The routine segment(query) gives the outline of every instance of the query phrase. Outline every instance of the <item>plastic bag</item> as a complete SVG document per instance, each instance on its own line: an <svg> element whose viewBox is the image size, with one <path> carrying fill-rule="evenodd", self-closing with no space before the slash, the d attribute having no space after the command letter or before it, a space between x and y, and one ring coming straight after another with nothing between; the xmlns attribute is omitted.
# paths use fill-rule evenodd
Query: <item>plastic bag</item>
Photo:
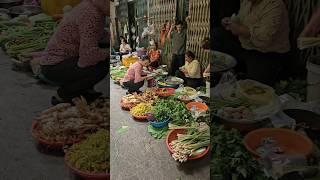
<svg viewBox="0 0 320 180"><path fill-rule="evenodd" d="M260 162L264 168L264 171L268 177L272 177L274 179L278 179L285 175L286 174L296 171L301 168L307 166L307 161L305 157L303 155L299 154L293 155L289 155L281 154L283 150L278 146L276 141L271 137L262 140L261 145L257 150L259 153L261 157Z"/></svg>
<svg viewBox="0 0 320 180"><path fill-rule="evenodd" d="M213 95L218 97L227 98L232 96L232 94L234 94L236 88L237 82L236 76L230 71L223 73L221 80L220 78L220 80L218 84L213 90Z"/></svg>

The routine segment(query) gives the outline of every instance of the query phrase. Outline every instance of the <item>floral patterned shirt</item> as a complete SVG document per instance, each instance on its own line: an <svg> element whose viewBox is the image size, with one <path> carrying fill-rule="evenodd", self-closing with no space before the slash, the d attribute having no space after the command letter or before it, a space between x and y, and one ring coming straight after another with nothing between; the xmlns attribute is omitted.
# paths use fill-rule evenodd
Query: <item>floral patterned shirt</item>
<svg viewBox="0 0 320 180"><path fill-rule="evenodd" d="M42 65L55 65L61 63L62 61L70 59L75 57L79 57L78 64L79 67L86 67L97 64L101 61L104 61L107 57L107 50L98 47L99 40L102 39L105 34L104 31L104 27L106 20L105 15L101 12L88 0L84 0L77 6L67 15L63 19L54 35L51 38L48 43L47 47L45 51L45 55L41 58L40 63Z"/></svg>

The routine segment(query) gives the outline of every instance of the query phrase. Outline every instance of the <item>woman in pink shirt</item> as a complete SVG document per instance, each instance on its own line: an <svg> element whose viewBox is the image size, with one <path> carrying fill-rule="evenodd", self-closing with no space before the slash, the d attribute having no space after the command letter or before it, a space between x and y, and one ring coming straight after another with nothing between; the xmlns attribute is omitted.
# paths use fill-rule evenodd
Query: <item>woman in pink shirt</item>
<svg viewBox="0 0 320 180"><path fill-rule="evenodd" d="M99 41L103 39L107 36L104 30L106 18L109 14L110 8L109 10L110 4L109 0L84 0L64 17L57 30L48 43L45 53L40 62L42 75L47 79L60 85L56 96L52 97L52 104L54 105L63 102L71 102L74 97L84 96L88 101L92 101L102 94L93 91L94 86L106 76L108 72L108 65L106 60L109 56L107 50L99 47Z"/></svg>
<svg viewBox="0 0 320 180"><path fill-rule="evenodd" d="M127 94L129 93L131 94L135 92L140 93L139 89L144 85L144 80L149 78L143 72L143 67L147 67L150 63L149 57L145 56L138 61L131 65L127 71L127 72L122 81L124 87L127 88L128 88L128 90Z"/></svg>

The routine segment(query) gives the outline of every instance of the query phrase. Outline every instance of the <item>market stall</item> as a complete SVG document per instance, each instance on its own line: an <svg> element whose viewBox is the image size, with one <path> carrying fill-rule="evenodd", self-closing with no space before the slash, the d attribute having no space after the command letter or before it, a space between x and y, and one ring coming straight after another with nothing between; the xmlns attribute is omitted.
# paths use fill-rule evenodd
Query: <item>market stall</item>
<svg viewBox="0 0 320 180"><path fill-rule="evenodd" d="M112 171L111 178L134 177L136 173L140 174L139 177L149 179L156 176L160 179L171 178L194 179L195 178L209 178L210 131L208 126L209 114L208 108L209 98L204 93L188 87L183 87L176 89L172 88L172 81L165 80L162 82L157 82L163 85L163 88L154 87L150 88L145 87L142 94L129 94L125 95L125 90L120 85L113 83L110 84L111 92L111 103L115 105L111 107L111 152L114 154L111 157ZM193 172L191 175L185 172ZM156 167L164 167L160 169Z"/></svg>
<svg viewBox="0 0 320 180"><path fill-rule="evenodd" d="M194 179L209 178L210 131L209 124L209 77L204 78L202 74L209 62L209 52L202 50L196 41L201 41L209 32L209 24L205 15L209 7L208 1L182 1L132 1L127 3L123 1L115 1L116 15L110 19L115 22L113 32L115 40L125 38L128 43L121 42L122 47L128 44L132 48L126 53L116 52L111 55L110 68L111 82L110 87L111 91L110 102L116 105L111 107L111 150L116 156L111 156L111 163L113 167L112 179L119 179L127 177L134 178L138 175L140 179ZM190 26L185 26L187 38L185 45L188 50L193 50L199 65L200 79L208 83L207 88L205 83L197 87L191 87L180 77L170 74L172 52L171 45L167 39L169 27L165 24L173 23L175 19L185 20L188 15L188 10L191 16L187 18ZM131 76L134 67L145 66L145 59L150 59L150 65L156 60L158 65L143 67L142 76L145 80L137 82L143 84L139 91L131 93L126 91L126 79ZM196 28L199 15L204 17L199 22L204 27L203 31L192 33ZM137 13L125 9L129 7L135 8ZM113 47L117 51L117 42ZM123 159L130 163L123 163ZM116 155L121 154L121 159ZM162 166L162 169L154 168ZM139 71L137 67L135 74ZM153 50L154 54L149 52Z"/></svg>

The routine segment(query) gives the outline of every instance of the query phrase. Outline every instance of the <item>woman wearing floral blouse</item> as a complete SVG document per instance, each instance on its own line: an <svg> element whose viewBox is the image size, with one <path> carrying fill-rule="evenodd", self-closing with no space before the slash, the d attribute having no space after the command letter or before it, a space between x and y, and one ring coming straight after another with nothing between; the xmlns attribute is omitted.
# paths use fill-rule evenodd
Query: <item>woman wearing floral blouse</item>
<svg viewBox="0 0 320 180"><path fill-rule="evenodd" d="M288 52L290 51L289 32L289 20L286 6L282 0L240 0L240 8L238 16L224 18L222 21L223 28L214 29L213 36L213 49L230 54L238 60L238 71L246 72L248 78L252 79L271 85L276 81L286 59L288 59Z"/></svg>
<svg viewBox="0 0 320 180"><path fill-rule="evenodd" d="M109 56L106 49L98 48L99 41L106 36L104 29L105 23L110 10L109 0L83 0L80 4L73 9L69 14L64 17L57 30L51 38L45 51L45 54L40 61L41 67L41 73L49 80L61 85L57 91L57 95L52 97L51 103L54 105L63 102L71 102L74 97L84 96L88 101L92 101L102 94L93 91L94 85L106 77L108 66L106 60Z"/></svg>

